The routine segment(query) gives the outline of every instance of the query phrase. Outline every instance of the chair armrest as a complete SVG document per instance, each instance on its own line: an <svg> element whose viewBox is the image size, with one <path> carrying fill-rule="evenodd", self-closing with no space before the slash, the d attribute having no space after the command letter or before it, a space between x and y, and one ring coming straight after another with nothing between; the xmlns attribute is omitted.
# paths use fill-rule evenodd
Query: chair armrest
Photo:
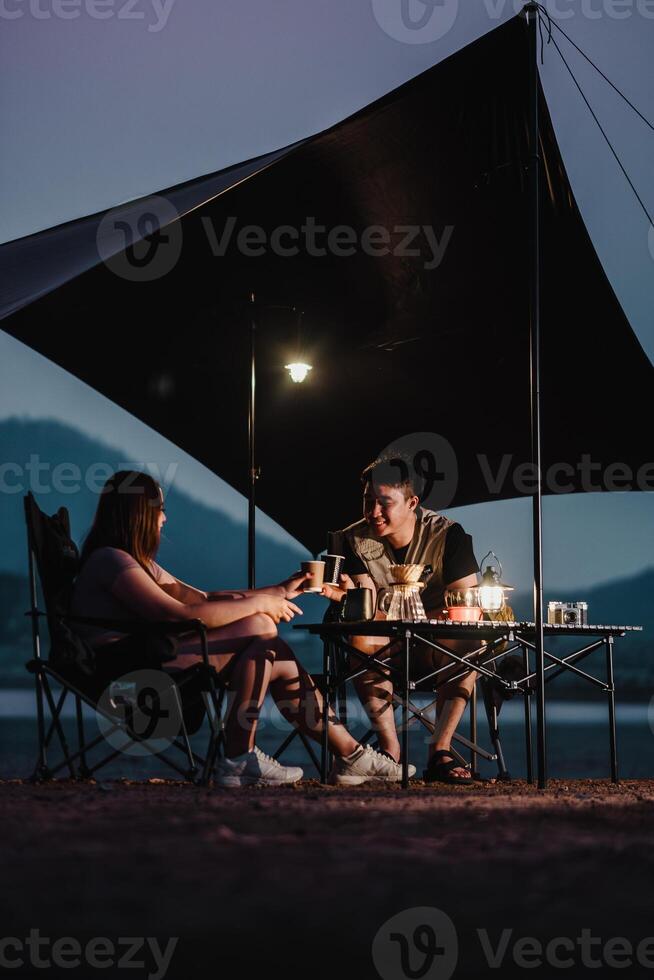
<svg viewBox="0 0 654 980"><path fill-rule="evenodd" d="M173 636L182 636L186 634L196 634L200 640L202 661L207 668L211 667L208 656L207 628L204 622L199 619L180 620L153 622L138 620L118 620L79 616L71 614L60 614L58 617L62 622L96 626L128 635L145 635L149 633L157 633ZM47 618L47 614L37 609L28 611L25 615L31 617L42 617Z"/></svg>
<svg viewBox="0 0 654 980"><path fill-rule="evenodd" d="M200 619L161 621L125 620L81 616L70 614L63 614L58 617L65 622L96 626L106 629L113 630L127 634L161 633L176 636L188 633L199 633L206 632L206 625Z"/></svg>
<svg viewBox="0 0 654 980"><path fill-rule="evenodd" d="M201 619L178 620L154 622L138 620L116 620L77 616L70 614L65 614L60 617L63 621L85 625L93 625L127 634L140 635L155 633L172 636L197 635L200 640L202 661L207 668L211 667L208 656L207 627Z"/></svg>

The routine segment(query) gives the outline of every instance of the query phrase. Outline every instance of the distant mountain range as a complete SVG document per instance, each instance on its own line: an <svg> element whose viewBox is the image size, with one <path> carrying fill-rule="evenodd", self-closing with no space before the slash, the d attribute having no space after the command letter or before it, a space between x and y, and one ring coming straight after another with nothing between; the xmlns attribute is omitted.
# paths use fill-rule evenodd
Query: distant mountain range
<svg viewBox="0 0 654 980"><path fill-rule="evenodd" d="M0 490L0 570L24 575L26 566L26 549L23 510L23 494L32 488L41 509L52 514L61 506L68 507L73 535L79 545L91 524L98 497L81 481L81 490L73 493L36 492L37 478L43 487L51 487L53 470L65 461L77 467L85 475L101 464L114 470L127 461L124 453L87 437L71 427L55 422L11 419L0 423L0 461L13 464L14 470L5 469ZM166 499L167 521L158 558L160 562L179 578L204 588L237 587L247 582L247 545L245 524L237 522L217 509L212 509L176 490L173 482ZM258 540L258 582L277 581L296 568L302 553L275 542L262 534ZM38 475L25 469L35 455L40 465L50 467ZM18 492L7 490L19 486Z"/></svg>
<svg viewBox="0 0 654 980"><path fill-rule="evenodd" d="M28 679L23 664L30 655L30 627L24 613L28 606L26 535L23 510L23 496L32 488L40 508L52 514L62 505L69 509L73 536L79 546L91 524L98 497L81 482L81 490L73 493L55 492L52 488L52 471L65 461L79 468L82 474L92 472L91 467L101 464L114 470L128 461L125 454L85 436L73 428L56 422L12 419L0 423L0 463L6 464L2 470L0 490L0 683L20 683ZM166 496L167 521L158 557L159 562L179 578L201 588L212 589L245 586L247 582L247 544L246 525L177 491L173 484ZM262 585L279 581L295 570L306 553L283 545L264 535L257 535L257 581ZM36 475L33 456L46 468ZM33 471L26 469L31 460Z"/></svg>
<svg viewBox="0 0 654 980"><path fill-rule="evenodd" d="M246 526L172 488L168 492L166 503L168 521L159 556L160 562L179 578L203 588L237 587L246 584ZM644 632L617 641L616 648L616 679L620 689L640 696L654 686L654 567L633 577L576 592L549 589L546 599L588 600L591 623L643 625ZM29 621L22 616L27 607L26 548L22 498L29 486L23 484L18 492L7 492L7 488L20 482L17 469L4 474L5 485L0 488L0 684L27 678L22 664L29 655L30 638ZM24 421L13 419L0 424L0 461L14 463L23 472L32 455L52 467L71 460L84 473L99 461L113 468L126 462L123 455L65 425L47 421ZM85 487L79 493L34 493L40 506L50 514L63 505L69 509L74 537L79 544L92 519L98 497ZM279 581L296 568L303 554L261 535L258 544L258 580L261 584ZM518 593L511 601L518 619L532 619L530 596ZM296 634L294 640L315 659L317 650ZM322 615L323 602L312 598L315 608L316 619ZM568 677L562 688L573 690L576 684ZM43 485L48 483L44 472Z"/></svg>
<svg viewBox="0 0 654 980"><path fill-rule="evenodd" d="M545 616L548 600L567 601L587 601L589 609L589 622L593 624L614 625L640 625L644 628L642 633L627 634L615 642L615 657L616 681L619 691L654 691L654 567L637 575L573 593L568 588L564 593L548 591L545 597ZM532 596L523 593L516 596L512 601L512 606L518 619L533 620ZM599 663L602 652L592 654L586 663L596 665L597 676L604 677L604 665ZM587 683L567 677L565 687L577 690L588 690ZM559 645L572 646L576 641L560 640ZM562 651L552 649L556 656Z"/></svg>

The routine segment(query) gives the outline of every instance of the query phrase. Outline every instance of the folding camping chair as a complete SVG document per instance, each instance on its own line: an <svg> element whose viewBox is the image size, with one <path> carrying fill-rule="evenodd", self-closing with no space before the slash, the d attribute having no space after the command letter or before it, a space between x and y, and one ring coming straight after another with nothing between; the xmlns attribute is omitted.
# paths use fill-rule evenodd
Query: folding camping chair
<svg viewBox="0 0 654 980"><path fill-rule="evenodd" d="M200 620L153 623L96 619L72 616L69 610L73 582L79 566L78 550L70 535L69 513L63 506L54 516L44 515L30 492L24 499L28 546L30 609L27 614L32 620L33 659L25 666L34 675L38 728L38 757L32 779L45 781L66 768L71 778L90 778L129 746L139 743L180 775L192 780L201 772L200 781L207 783L210 776L210 760L214 760L222 742L222 707L226 686L208 660L206 628ZM142 704L138 687L116 684L116 696L100 699L93 668L94 652L72 628L75 623L91 624L133 637L137 647L143 651L142 663L131 663L130 670L145 669L162 671L165 675L164 688L177 710L178 730L162 750L147 732L138 733L133 726L134 704ZM202 662L175 674L166 671L162 643L171 638L194 634L200 637ZM75 701L77 750L70 751L61 720L62 710L69 694ZM211 732L205 759L191 749L189 735L200 729L205 713L209 720ZM121 733L125 743L92 765L86 759L113 731ZM104 722L104 733L86 742L82 705L90 706ZM148 690L148 711L152 715L161 709L161 691ZM51 647L47 658L42 655L40 624L44 619L47 625ZM63 758L54 765L48 763L48 751L56 734ZM172 747L184 755L184 768L163 752ZM45 612L38 608L37 575L45 605ZM61 688L56 701L53 684ZM49 723L46 730L46 707L49 713Z"/></svg>

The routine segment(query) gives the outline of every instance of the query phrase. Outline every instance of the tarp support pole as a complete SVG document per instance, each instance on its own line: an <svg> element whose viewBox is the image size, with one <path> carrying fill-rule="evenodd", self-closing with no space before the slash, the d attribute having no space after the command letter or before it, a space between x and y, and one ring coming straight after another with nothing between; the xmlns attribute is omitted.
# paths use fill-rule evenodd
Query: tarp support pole
<svg viewBox="0 0 654 980"><path fill-rule="evenodd" d="M531 450L532 462L537 479L532 503L534 584L535 660L537 719L537 777L539 789L545 789L547 780L546 763L545 685L544 660L543 609L541 426L540 413L540 363L541 347L540 324L540 169L538 47L538 9L536 3L529 3L524 7L528 28L529 76L528 96L529 104L529 191L530 259L530 336Z"/></svg>
<svg viewBox="0 0 654 980"><path fill-rule="evenodd" d="M248 572L248 589L256 589L256 483L258 475L255 458L255 410L256 388L256 336L257 330L256 299L253 291L250 296L250 374L248 424Z"/></svg>

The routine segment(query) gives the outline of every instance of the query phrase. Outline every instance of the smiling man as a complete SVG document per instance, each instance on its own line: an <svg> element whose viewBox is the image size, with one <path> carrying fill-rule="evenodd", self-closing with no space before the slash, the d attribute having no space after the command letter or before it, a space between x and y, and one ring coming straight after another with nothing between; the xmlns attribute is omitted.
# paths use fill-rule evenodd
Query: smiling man
<svg viewBox="0 0 654 980"><path fill-rule="evenodd" d="M460 525L431 510L421 507L416 483L411 476L410 461L395 456L378 458L364 470L361 477L363 488L363 518L340 532L340 547L345 558L343 587L361 585L372 589L375 599L378 590L391 584L390 565L414 563L432 567L421 596L428 618L442 618L445 591L477 585L478 565L473 552L472 541ZM430 755L425 780L470 784L470 771L457 765L450 752L451 740L467 704L478 675L473 673L444 685L439 692L437 726L430 744ZM400 747L392 707L392 681L371 670L355 679L357 691L378 737L380 750L396 761L400 759ZM413 677L424 676L449 662L445 655L422 646L412 649L411 665ZM387 642L385 638L351 637L350 644L367 655L373 655ZM442 641L460 656L472 648L460 641ZM344 590L325 586L325 594L336 601L343 597ZM457 666L448 673L459 672ZM375 618L385 617L378 611Z"/></svg>

